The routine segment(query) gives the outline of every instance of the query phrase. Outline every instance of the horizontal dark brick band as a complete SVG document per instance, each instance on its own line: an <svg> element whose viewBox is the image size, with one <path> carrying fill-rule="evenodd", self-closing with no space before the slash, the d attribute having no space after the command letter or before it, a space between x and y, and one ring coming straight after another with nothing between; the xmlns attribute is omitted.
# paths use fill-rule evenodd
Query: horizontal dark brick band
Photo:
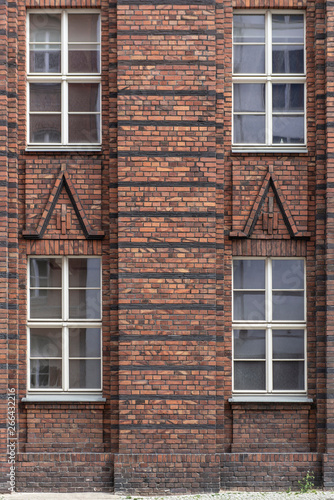
<svg viewBox="0 0 334 500"><path fill-rule="evenodd" d="M119 423L119 428L124 430L139 429L145 430L146 429L157 429L155 430L164 429L176 429L174 430L181 429L190 429L188 430L197 429L205 429L209 430L210 429L215 430L217 425L211 424L145 424L125 424Z"/></svg>
<svg viewBox="0 0 334 500"><path fill-rule="evenodd" d="M209 218L216 217L216 212L212 211L204 212L193 212L163 211L140 211L122 211L118 212L118 217L134 217L138 218L142 217L155 218Z"/></svg>
<svg viewBox="0 0 334 500"><path fill-rule="evenodd" d="M216 66L215 60L210 61L210 60L203 61L199 61L198 59L182 61L183 60L164 60L166 61L158 60L146 60L148 59L140 60L126 60L118 59L118 67L123 65L124 66L183 66L188 68L191 66L203 66L212 67ZM156 36L157 34L155 31L154 33Z"/></svg>
<svg viewBox="0 0 334 500"><path fill-rule="evenodd" d="M109 186L110 188L127 187L187 187L215 187L218 185L214 182L206 181L171 181L167 180L165 181L120 181L117 183L110 183Z"/></svg>
<svg viewBox="0 0 334 500"><path fill-rule="evenodd" d="M136 5L140 6L141 5L171 5L171 0L118 0L117 5ZM215 0L173 0L172 5L184 5L190 7L194 5L206 5L211 6L216 4Z"/></svg>
<svg viewBox="0 0 334 500"><path fill-rule="evenodd" d="M8 272L2 271L4 272L0 272L0 278L11 279L18 279L18 273Z"/></svg>
<svg viewBox="0 0 334 500"><path fill-rule="evenodd" d="M216 157L216 152L214 151L193 152L189 151L174 151L170 152L164 151L152 151L132 150L122 151L122 150L118 152L118 157L125 158L131 157L135 157L160 158L160 157L165 158L181 158L185 157L196 158L212 158Z"/></svg>
<svg viewBox="0 0 334 500"><path fill-rule="evenodd" d="M197 273L179 272L119 272L119 278L136 278L169 279L215 279L219 276L223 279L224 275L218 275L215 273L209 273L201 272Z"/></svg>
<svg viewBox="0 0 334 500"><path fill-rule="evenodd" d="M176 366L170 365L148 365L144 366L130 365L125 365L123 366L122 365L115 367L111 367L111 371L130 371L128 372L137 371L151 371L149 370L158 371L204 371L208 372L219 371L224 371L224 368L220 367L212 366L206 366L198 365L194 366L186 365L180 365Z"/></svg>
<svg viewBox="0 0 334 500"><path fill-rule="evenodd" d="M141 401L150 400L155 401L160 400L164 401L169 400L192 401L215 401L220 399L224 401L224 397L218 397L214 395L213 396L209 395L197 395L199 396L191 395L176 395L174 392L173 394L155 395L146 394L140 395L136 394L132 395L125 394L127 395L118 394L120 395L112 397L110 398L122 401L127 401L131 400L136 401Z"/></svg>
<svg viewBox="0 0 334 500"><path fill-rule="evenodd" d="M118 96L141 96L139 95L148 96L166 96L166 97L170 96L174 97L175 96L179 96L183 97L192 96L196 97L201 96L216 96L216 91L212 90L174 90L176 91L170 90L133 90L127 88L118 90Z"/></svg>
<svg viewBox="0 0 334 500"><path fill-rule="evenodd" d="M121 334L117 335L120 342L124 341L125 342L134 341L132 342L149 341L155 340L158 341L169 341L167 342L173 341L178 342L183 341L195 341L216 342L216 335L210 335L200 334L196 335L190 334L191 335L167 334L156 334L146 335L136 334L138 335L132 334Z"/></svg>
<svg viewBox="0 0 334 500"><path fill-rule="evenodd" d="M216 30L196 29L174 29L173 27L170 29L159 29L159 26L157 24L156 29L138 29L136 30L132 29L118 30L117 33L118 36L130 35L130 40L133 35L137 36L142 35L156 36L167 35L177 36L180 35L184 36L195 35L199 35L204 36L202 35L215 36L216 34ZM187 59L186 63L189 61Z"/></svg>
<svg viewBox="0 0 334 500"><path fill-rule="evenodd" d="M164 248L169 249L175 248L188 249L204 249L202 248L225 249L225 244L219 244L207 242L208 243L196 242L182 242L182 241L178 243L174 242L162 241L164 242L158 242L154 241L145 243L146 242L136 242L136 243L129 241L120 241L116 246L116 248L121 248L125 249L130 248Z"/></svg>
<svg viewBox="0 0 334 500"><path fill-rule="evenodd" d="M139 304L127 303L127 304L123 303L118 305L119 310L190 310L188 311L195 310L216 310L216 304L182 304L178 303L178 304L174 303L164 304L145 304L141 303Z"/></svg>
<svg viewBox="0 0 334 500"><path fill-rule="evenodd" d="M142 126L147 127L145 126L158 127L183 127L181 126L188 127L210 126L215 127L217 122L208 120L171 120L167 119L163 120L149 120L143 119L145 120L118 120L118 126Z"/></svg>
<svg viewBox="0 0 334 500"><path fill-rule="evenodd" d="M18 310L18 305L16 304L10 304L7 302L3 302L5 303L0 303L0 309L3 310L7 309L10 310Z"/></svg>

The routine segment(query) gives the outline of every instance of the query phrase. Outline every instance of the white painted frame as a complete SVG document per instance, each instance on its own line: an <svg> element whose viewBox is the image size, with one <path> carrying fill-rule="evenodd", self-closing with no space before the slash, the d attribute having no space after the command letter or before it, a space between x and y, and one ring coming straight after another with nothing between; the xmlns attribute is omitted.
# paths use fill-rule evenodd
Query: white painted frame
<svg viewBox="0 0 334 500"><path fill-rule="evenodd" d="M232 150L239 151L262 151L275 152L285 150L296 152L305 151L307 142L307 119L306 112L307 98L306 75L306 17L304 11L292 10L252 10L236 9L233 14L248 15L258 15L263 14L265 18L265 74L252 74L232 73ZM303 15L304 19L304 74L296 73L272 74L272 44L272 24L272 14L289 15ZM278 144L272 142L272 120L273 116L272 107L272 84L280 83L291 84L296 83L304 84L304 113L298 112L289 112L289 116L297 116L304 115L304 143L288 144ZM234 85L238 83L261 83L265 85L266 102L265 103L265 112L234 112L233 103ZM235 114L242 115L265 115L265 143L234 143L234 118ZM232 30L232 72L234 67L234 46L241 45L264 45L261 43L234 43L233 38L234 24ZM281 113L275 112L275 116ZM287 45L294 45L292 42Z"/></svg>
<svg viewBox="0 0 334 500"><path fill-rule="evenodd" d="M234 291L241 290L234 288L233 265L232 266L232 388L233 394L250 394L269 395L274 394L278 395L287 394L287 395L296 394L305 395L307 392L307 338L306 315L307 311L306 276L306 260L302 257L274 257L270 258L250 257L234 257L232 263L238 260L259 260L265 262L265 319L257 321L238 320L234 320ZM272 319L272 262L275 260L284 260L288 261L297 260L302 260L304 263L304 289L293 289L293 291L304 291L304 321L276 321ZM304 377L305 385L304 390L273 390L273 362L274 364L272 345L272 332L279 329L300 330L304 330L304 359L281 359L276 361L304 361ZM265 365L266 389L262 391L258 390L234 390L234 363L240 361L263 361L263 359L245 359L239 358L235 359L234 354L234 329L244 329L252 330L265 330ZM244 292L248 289L242 289ZM275 291L280 291L276 288ZM286 292L286 289L281 290Z"/></svg>
<svg viewBox="0 0 334 500"><path fill-rule="evenodd" d="M36 9L27 11L27 42L26 40L27 81L27 150L41 150L45 151L62 150L101 150L102 126L102 113L101 104L102 100L101 77L101 14L99 10L95 9L51 9L35 10ZM84 15L98 14L100 21L100 39L95 45L100 47L99 73L68 73L68 16L76 14L86 14ZM61 45L61 73L30 73L30 45L36 42L30 42L30 14L38 14L41 13L61 14L61 42L54 45ZM100 140L95 143L69 143L69 136L68 118L71 113L68 110L68 85L72 83L98 83L100 95L99 111L92 113L83 112L83 114L95 115L99 115L99 122ZM30 102L30 83L57 83L61 85L61 112L44 112L44 114L61 114L61 143L38 143L30 142L30 114L43 114L43 112L30 112L29 106ZM76 42L75 45L94 45L95 42ZM81 113L75 112L76 116Z"/></svg>
<svg viewBox="0 0 334 500"><path fill-rule="evenodd" d="M34 255L28 258L28 271L27 282L28 286L27 301L28 320L27 325L27 385L29 393L47 394L62 393L79 393L92 394L101 393L103 381L102 334L102 258L99 256L42 256ZM46 327L62 329L62 388L32 388L30 384L30 363L31 359L30 352L30 328L46 328ZM62 260L62 319L43 319L30 318L30 290L35 288L30 287L30 267L32 259L41 259L48 260L53 258ZM87 289L100 289L100 315L98 319L81 319L75 320L69 318L69 260L76 259L100 259L100 287L88 287ZM100 359L100 372L101 387L94 389L70 389L69 372L69 359ZM74 358L69 356L69 328L100 328L100 357L76 357Z"/></svg>

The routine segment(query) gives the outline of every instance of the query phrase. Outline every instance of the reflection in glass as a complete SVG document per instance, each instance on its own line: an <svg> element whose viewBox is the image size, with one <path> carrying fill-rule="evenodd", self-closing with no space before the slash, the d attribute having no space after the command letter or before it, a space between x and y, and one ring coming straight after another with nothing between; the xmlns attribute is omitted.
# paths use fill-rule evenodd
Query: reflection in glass
<svg viewBox="0 0 334 500"><path fill-rule="evenodd" d="M273 111L286 111L293 112L304 111L304 84L273 84L272 88L273 96Z"/></svg>
<svg viewBox="0 0 334 500"><path fill-rule="evenodd" d="M81 115L70 114L69 117L69 143L96 143L100 142L100 115L80 114Z"/></svg>
<svg viewBox="0 0 334 500"><path fill-rule="evenodd" d="M69 371L70 389L101 389L101 361L93 359L84 359L76 360L70 359L69 364Z"/></svg>
<svg viewBox="0 0 334 500"><path fill-rule="evenodd" d="M304 74L304 50L303 46L287 45L276 45L272 47L272 66L274 74Z"/></svg>
<svg viewBox="0 0 334 500"><path fill-rule="evenodd" d="M60 45L40 44L38 45L34 44L30 46L30 54L29 58L30 64L30 73L61 73L61 50Z"/></svg>
<svg viewBox="0 0 334 500"><path fill-rule="evenodd" d="M58 328L30 328L30 353L31 357L47 358L54 357L62 357L62 330Z"/></svg>
<svg viewBox="0 0 334 500"><path fill-rule="evenodd" d="M61 114L45 114L41 115L37 114L30 115L30 143L61 143Z"/></svg>
<svg viewBox="0 0 334 500"><path fill-rule="evenodd" d="M34 112L38 111L43 112L61 111L61 85L53 83L31 83L29 87L30 91L30 111Z"/></svg>
<svg viewBox="0 0 334 500"><path fill-rule="evenodd" d="M100 38L100 29L99 14L69 14L68 19L68 38L69 42L97 42Z"/></svg>
<svg viewBox="0 0 334 500"><path fill-rule="evenodd" d="M273 364L273 390L305 390L304 369L304 361L291 361L287 362L283 361L282 362L274 361Z"/></svg>
<svg viewBox="0 0 334 500"><path fill-rule="evenodd" d="M234 14L233 19L233 43L265 43L265 16L262 14L260 15Z"/></svg>
<svg viewBox="0 0 334 500"><path fill-rule="evenodd" d="M101 287L101 282L100 277L101 265L100 267L101 262L99 258L77 258L73 259L69 259L69 287Z"/></svg>
<svg viewBox="0 0 334 500"><path fill-rule="evenodd" d="M252 143L257 144L265 144L265 116L249 115L234 115L234 143L243 143L248 144Z"/></svg>
<svg viewBox="0 0 334 500"><path fill-rule="evenodd" d="M304 40L304 15L290 15L272 14L272 39L273 43L296 43L303 44Z"/></svg>
<svg viewBox="0 0 334 500"><path fill-rule="evenodd" d="M277 292L273 292L272 296L273 308L273 320L275 321L279 320L284 321L304 321L304 292L285 291Z"/></svg>
<svg viewBox="0 0 334 500"><path fill-rule="evenodd" d="M237 259L233 261L233 285L234 289L259 289L264 290L265 286L265 260L242 260Z"/></svg>
<svg viewBox="0 0 334 500"><path fill-rule="evenodd" d="M235 112L265 112L265 84L234 84L233 89L233 107Z"/></svg>
<svg viewBox="0 0 334 500"><path fill-rule="evenodd" d="M101 353L101 333L100 328L69 328L69 353L70 357L100 357Z"/></svg>
<svg viewBox="0 0 334 500"><path fill-rule="evenodd" d="M69 311L70 319L99 319L101 315L101 309L100 290L96 289L73 289L69 291Z"/></svg>
<svg viewBox="0 0 334 500"><path fill-rule="evenodd" d="M233 72L239 74L247 73L252 74L265 74L265 47L261 45L235 45L233 51Z"/></svg>
<svg viewBox="0 0 334 500"><path fill-rule="evenodd" d="M273 143L278 144L304 144L304 116L278 115L280 116L273 116Z"/></svg>
<svg viewBox="0 0 334 500"><path fill-rule="evenodd" d="M62 388L62 361L59 359L31 359L30 364L30 382L31 388L37 389L40 388Z"/></svg>
<svg viewBox="0 0 334 500"><path fill-rule="evenodd" d="M53 289L44 289L40 288L30 290L30 319L61 319L62 315L62 306L61 302L62 296L62 291Z"/></svg>
<svg viewBox="0 0 334 500"><path fill-rule="evenodd" d="M234 291L234 307L233 320L260 321L265 319L265 292L238 292Z"/></svg>
<svg viewBox="0 0 334 500"><path fill-rule="evenodd" d="M265 330L233 329L234 347L234 359L265 359Z"/></svg>
<svg viewBox="0 0 334 500"><path fill-rule="evenodd" d="M304 330L296 330L286 329L284 330L273 330L272 334L273 338L273 359L304 359Z"/></svg>
<svg viewBox="0 0 334 500"><path fill-rule="evenodd" d="M304 290L304 261L300 259L296 260L282 259L274 259L272 262L272 285L273 289L284 290L295 289Z"/></svg>
<svg viewBox="0 0 334 500"><path fill-rule="evenodd" d="M68 69L69 73L100 73L100 49L94 45L76 45L70 44L68 52Z"/></svg>
<svg viewBox="0 0 334 500"><path fill-rule="evenodd" d="M100 108L100 98L99 87L100 87L98 83L84 83L86 84L71 83L68 87L68 93L69 91L68 100L69 112L99 112Z"/></svg>
<svg viewBox="0 0 334 500"><path fill-rule="evenodd" d="M61 277L62 269L61 259L53 258L30 258L30 287L62 287L62 281Z"/></svg>
<svg viewBox="0 0 334 500"><path fill-rule="evenodd" d="M259 361L238 361L234 363L234 390L256 390L261 391L265 390L265 362Z"/></svg>
<svg viewBox="0 0 334 500"><path fill-rule="evenodd" d="M61 14L41 13L36 14L32 12L29 17L30 27L30 42L36 42L40 43L45 42L61 42Z"/></svg>

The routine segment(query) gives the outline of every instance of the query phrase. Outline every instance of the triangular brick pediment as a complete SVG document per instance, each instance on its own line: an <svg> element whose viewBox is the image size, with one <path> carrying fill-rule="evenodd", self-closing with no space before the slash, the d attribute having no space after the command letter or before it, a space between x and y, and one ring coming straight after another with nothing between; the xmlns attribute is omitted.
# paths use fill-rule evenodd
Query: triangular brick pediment
<svg viewBox="0 0 334 500"><path fill-rule="evenodd" d="M42 239L50 225L58 230L63 234L74 228L76 231L80 228L86 239L102 239L105 234L101 231L97 231L92 229L89 223L82 205L71 180L66 170L62 170L59 174L51 191L50 195L36 229L32 231L30 230L23 231L23 237L30 239Z"/></svg>
<svg viewBox="0 0 334 500"><path fill-rule="evenodd" d="M262 185L254 203L244 227L243 231L231 231L230 237L249 238L254 235L254 237L260 237L260 235L273 236L275 232L279 237L302 238L310 237L309 233L299 231L283 194L275 177L271 168L263 180Z"/></svg>

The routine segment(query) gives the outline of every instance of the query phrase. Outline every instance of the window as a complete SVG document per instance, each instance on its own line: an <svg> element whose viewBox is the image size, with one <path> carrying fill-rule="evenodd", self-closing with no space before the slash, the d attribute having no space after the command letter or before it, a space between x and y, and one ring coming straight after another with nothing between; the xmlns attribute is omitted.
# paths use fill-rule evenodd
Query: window
<svg viewBox="0 0 334 500"><path fill-rule="evenodd" d="M29 377L28 386L30 391L101 391L101 263L100 258L92 257L85 258L81 257L31 257L29 261L29 303L28 307L29 363Z"/></svg>
<svg viewBox="0 0 334 500"><path fill-rule="evenodd" d="M101 101L100 36L100 15L93 11L54 11L32 11L28 16L28 120L28 144L43 149L48 145L54 148L80 146L80 150L101 144L101 118L100 105Z"/></svg>
<svg viewBox="0 0 334 500"><path fill-rule="evenodd" d="M306 312L304 259L242 259L236 258L233 262L233 379L235 392L275 393L306 392Z"/></svg>
<svg viewBox="0 0 334 500"><path fill-rule="evenodd" d="M305 108L306 96L305 87L306 77L305 72L304 29L304 15L300 13L288 13L269 11L262 13L246 13L239 11L233 15L233 145L238 146L245 146L280 147L288 148L305 145L306 140L305 119Z"/></svg>

